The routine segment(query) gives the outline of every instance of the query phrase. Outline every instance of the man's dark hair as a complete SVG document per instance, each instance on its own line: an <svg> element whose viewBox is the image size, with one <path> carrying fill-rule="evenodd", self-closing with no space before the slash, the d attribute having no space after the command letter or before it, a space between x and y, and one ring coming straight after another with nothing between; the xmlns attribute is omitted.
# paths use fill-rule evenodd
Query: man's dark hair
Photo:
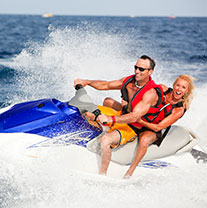
<svg viewBox="0 0 207 208"><path fill-rule="evenodd" d="M154 60L150 57L146 55L143 55L139 58L146 60L146 59L149 60L150 64L150 69L153 70L154 70L156 64Z"/></svg>

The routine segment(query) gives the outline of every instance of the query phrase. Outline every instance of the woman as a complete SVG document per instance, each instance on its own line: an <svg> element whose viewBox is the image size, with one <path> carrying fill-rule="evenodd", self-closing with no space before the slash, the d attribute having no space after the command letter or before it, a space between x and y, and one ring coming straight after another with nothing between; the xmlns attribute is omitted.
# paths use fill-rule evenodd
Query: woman
<svg viewBox="0 0 207 208"><path fill-rule="evenodd" d="M169 126L174 123L180 118L184 115L185 111L189 109L191 101L193 97L194 84L193 83L193 77L183 74L182 73L175 81L173 85L173 89L168 87L164 85L161 85L163 89L165 96L164 100L165 104L166 107L162 109L162 114L168 107L168 111L167 114L163 116L163 118L160 122L156 124L147 122L140 119L138 122L142 124L144 126L156 132L168 127Z"/></svg>

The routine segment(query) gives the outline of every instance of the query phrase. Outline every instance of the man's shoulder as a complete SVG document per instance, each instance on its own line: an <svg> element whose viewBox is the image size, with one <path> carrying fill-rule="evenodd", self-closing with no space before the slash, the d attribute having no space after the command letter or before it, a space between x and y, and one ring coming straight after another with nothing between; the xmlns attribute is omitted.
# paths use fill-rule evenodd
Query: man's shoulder
<svg viewBox="0 0 207 208"><path fill-rule="evenodd" d="M153 95L157 95L156 90L155 88L152 88L148 90L143 94L147 94L150 95L148 94Z"/></svg>
<svg viewBox="0 0 207 208"><path fill-rule="evenodd" d="M120 81L124 81L128 76L125 76L121 78Z"/></svg>
<svg viewBox="0 0 207 208"><path fill-rule="evenodd" d="M124 77L123 77L120 79L119 80L122 84L126 82L131 76L126 76Z"/></svg>
<svg viewBox="0 0 207 208"><path fill-rule="evenodd" d="M125 76L120 79L121 80L125 81L123 80L128 79L129 79L135 76L134 74L126 76Z"/></svg>
<svg viewBox="0 0 207 208"><path fill-rule="evenodd" d="M144 99L153 100L158 98L158 95L155 89L156 88L152 88L150 89L144 93L143 98Z"/></svg>

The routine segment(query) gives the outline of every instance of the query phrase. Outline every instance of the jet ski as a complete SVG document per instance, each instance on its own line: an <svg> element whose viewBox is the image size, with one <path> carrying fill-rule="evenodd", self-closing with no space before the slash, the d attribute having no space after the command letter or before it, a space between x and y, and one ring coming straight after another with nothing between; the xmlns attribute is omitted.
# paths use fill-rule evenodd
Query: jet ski
<svg viewBox="0 0 207 208"><path fill-rule="evenodd" d="M87 172L91 166L93 170L97 172L100 165L100 138L106 131L105 127L94 121L87 120L82 114L87 111L92 112L97 111L97 106L92 100L85 89L80 85L76 85L76 95L70 101L64 102L54 99L44 99L20 103L0 110L0 142L3 151L3 144L6 144L7 138L18 137L21 135L21 142L16 143L16 146L19 146L27 152L27 155L33 155L36 159L40 153L46 149L57 147L58 154L65 154L76 169L82 169L84 166ZM159 147L155 145L150 145L146 154L139 165L143 167L158 168L162 168L171 165L174 160L181 159L181 155L187 155L188 159L195 164L200 161L207 162L207 155L199 145L199 138L192 132L180 126L172 125L162 143ZM133 141L112 151L112 169L116 172L121 169L125 171L127 167L131 164L135 155L138 144L138 138ZM23 134L26 139L22 142ZM76 162L73 161L76 157ZM2 139L4 136L4 143Z"/></svg>
<svg viewBox="0 0 207 208"><path fill-rule="evenodd" d="M6 110L2 109L3 112L0 115L0 133L16 133L20 132L30 134L34 134L49 138L56 138L61 136L68 137L71 135L77 135L81 138L88 138L88 141L96 137L101 134L102 130L97 124L98 128L89 124L88 121L82 118L81 114L87 110L89 111L93 111L93 109L97 109L97 106L91 102L90 98L87 94L84 88L77 90L76 96L72 98L70 102L62 102L58 100L54 99L44 99L33 101L25 102L11 106L10 109L6 108ZM86 140L80 141L80 145L86 146ZM76 143L75 141L72 142Z"/></svg>

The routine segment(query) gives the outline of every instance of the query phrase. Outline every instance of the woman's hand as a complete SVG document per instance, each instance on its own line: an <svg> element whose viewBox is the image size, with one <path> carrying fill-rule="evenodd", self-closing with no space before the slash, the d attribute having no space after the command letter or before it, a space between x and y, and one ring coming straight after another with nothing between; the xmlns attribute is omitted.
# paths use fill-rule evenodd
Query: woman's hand
<svg viewBox="0 0 207 208"><path fill-rule="evenodd" d="M122 106L122 107L127 105L129 103L123 99L122 100L121 104Z"/></svg>
<svg viewBox="0 0 207 208"><path fill-rule="evenodd" d="M145 123L144 122L140 117L138 120L137 118L137 122L141 124Z"/></svg>

